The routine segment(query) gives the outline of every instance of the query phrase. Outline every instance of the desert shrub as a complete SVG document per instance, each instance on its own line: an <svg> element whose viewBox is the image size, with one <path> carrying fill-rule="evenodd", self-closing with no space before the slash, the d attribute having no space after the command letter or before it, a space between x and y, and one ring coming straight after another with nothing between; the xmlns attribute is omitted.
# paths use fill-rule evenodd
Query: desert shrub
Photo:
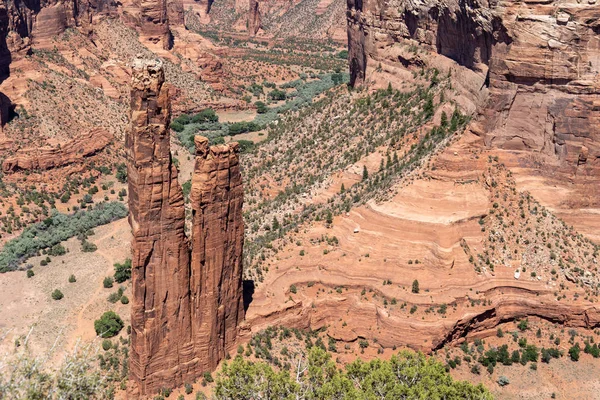
<svg viewBox="0 0 600 400"><path fill-rule="evenodd" d="M214 122L218 122L218 116L214 110L209 108L201 111L192 118L192 122L195 123Z"/></svg>
<svg viewBox="0 0 600 400"><path fill-rule="evenodd" d="M127 303L128 305L129 301L128 297L124 296L122 296L120 300L122 304L126 305Z"/></svg>
<svg viewBox="0 0 600 400"><path fill-rule="evenodd" d="M114 280L119 283L125 282L127 280L131 278L131 259L127 258L123 264L117 263L114 264L115 271L114 276Z"/></svg>
<svg viewBox="0 0 600 400"><path fill-rule="evenodd" d="M278 89L275 89L268 93L268 98L274 101L286 100L286 92Z"/></svg>
<svg viewBox="0 0 600 400"><path fill-rule="evenodd" d="M240 147L240 152L244 153L245 152L250 151L255 147L254 142L247 140L237 140L238 143Z"/></svg>
<svg viewBox="0 0 600 400"><path fill-rule="evenodd" d="M33 270L32 269L28 269L26 274L28 279L29 278L30 278L34 276L35 275Z"/></svg>
<svg viewBox="0 0 600 400"><path fill-rule="evenodd" d="M74 283L76 282L76 278L74 274L71 274L69 277L68 281L70 282L68 283Z"/></svg>
<svg viewBox="0 0 600 400"><path fill-rule="evenodd" d="M7 242L0 253L0 272L6 272L16 269L21 262L35 255L43 249L48 248L97 226L103 225L126 216L128 211L125 206L117 202L98 204L95 208L77 212L68 215L53 211L52 216L43 222L37 223L25 228L20 236Z"/></svg>
<svg viewBox="0 0 600 400"><path fill-rule="evenodd" d="M173 130L176 132L181 132L183 131L185 127L181 123L174 121L173 121L170 126L172 130Z"/></svg>
<svg viewBox="0 0 600 400"><path fill-rule="evenodd" d="M505 376L500 376L497 381L498 385L503 386L505 386L509 384L510 383L509 379Z"/></svg>
<svg viewBox="0 0 600 400"><path fill-rule="evenodd" d="M114 292L110 294L107 299L109 302L113 304L117 302L121 299L121 295L118 292Z"/></svg>
<svg viewBox="0 0 600 400"><path fill-rule="evenodd" d="M102 347L104 351L107 351L111 349L112 347L112 343L110 339L106 339L102 341Z"/></svg>
<svg viewBox="0 0 600 400"><path fill-rule="evenodd" d="M418 294L420 290L419 288L419 284L418 280L415 279L412 284L412 293Z"/></svg>
<svg viewBox="0 0 600 400"><path fill-rule="evenodd" d="M56 289L52 292L51 296L53 300L60 300L65 297L64 296L62 292L58 289Z"/></svg>
<svg viewBox="0 0 600 400"><path fill-rule="evenodd" d="M572 361L579 361L581 349L578 343L576 344L570 348L568 352L570 357Z"/></svg>
<svg viewBox="0 0 600 400"><path fill-rule="evenodd" d="M112 277L105 277L103 281L103 287L106 288L112 288L113 286L114 281Z"/></svg>
<svg viewBox="0 0 600 400"><path fill-rule="evenodd" d="M21 346L17 353L2 361L6 362L0 374L0 399L89 399L106 400L114 398L111 381L104 371L99 368L96 361L96 346L91 344L83 346L77 346L75 351L68 354L56 367L50 366L46 362L50 355L42 355L36 358L31 355L29 346Z"/></svg>
<svg viewBox="0 0 600 400"><path fill-rule="evenodd" d="M58 256L66 254L66 250L65 247L60 244L57 244L53 246L48 250L48 255L53 256Z"/></svg>
<svg viewBox="0 0 600 400"><path fill-rule="evenodd" d="M124 325L122 320L115 312L111 311L107 311L99 319L94 322L94 327L97 335L103 338L108 338L116 336L120 332Z"/></svg>
<svg viewBox="0 0 600 400"><path fill-rule="evenodd" d="M266 113L268 110L268 108L265 103L261 101L258 101L254 103L255 107L256 105L257 113L262 114Z"/></svg>

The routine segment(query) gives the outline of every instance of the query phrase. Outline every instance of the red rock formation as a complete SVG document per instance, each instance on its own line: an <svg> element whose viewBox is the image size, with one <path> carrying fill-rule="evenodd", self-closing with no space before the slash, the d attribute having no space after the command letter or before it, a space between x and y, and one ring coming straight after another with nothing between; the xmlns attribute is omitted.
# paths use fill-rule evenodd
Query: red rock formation
<svg viewBox="0 0 600 400"><path fill-rule="evenodd" d="M252 35L256 35L261 27L261 16L260 11L259 4L258 0L249 0L249 5L247 26L249 34Z"/></svg>
<svg viewBox="0 0 600 400"><path fill-rule="evenodd" d="M190 198L192 206L192 272L191 285L192 317L196 349L201 354L200 361L202 370L213 370L225 355L225 349L230 348L235 341L238 324L243 320L244 312L242 298L242 250L244 231L242 215L243 190L238 157L239 147L237 143L209 147L207 139L199 136L195 137L196 152L196 160Z"/></svg>
<svg viewBox="0 0 600 400"><path fill-rule="evenodd" d="M48 149L22 149L15 155L6 159L2 165L2 170L7 173L14 172L21 170L45 170L63 166L80 161L85 157L95 154L105 148L113 139L112 135L108 132L102 129L95 129L74 139L62 146Z"/></svg>
<svg viewBox="0 0 600 400"><path fill-rule="evenodd" d="M132 274L133 288L130 375L139 394L153 394L163 387L174 387L194 380L204 372L214 369L234 342L240 322L244 314L241 297L243 227L241 210L243 193L236 145L208 147L206 138L197 138L198 150L191 197L193 213L191 250L184 232L185 216L182 190L177 181L177 170L172 162L169 143L170 102L167 89L163 87L164 75L161 62L136 60L133 66L131 97L132 127L126 138L128 157L130 221L133 233L132 252Z"/></svg>
<svg viewBox="0 0 600 400"><path fill-rule="evenodd" d="M161 43L164 49L170 49L173 44L173 39L169 25L167 0L140 0L137 4L140 10L140 14L138 23L141 35L146 39L154 43Z"/></svg>
<svg viewBox="0 0 600 400"><path fill-rule="evenodd" d="M454 0L447 2L416 3L400 0L383 3L370 0L348 0L349 65L352 85L362 85L365 80L377 80L385 75L384 85L393 80L394 71L426 67L458 71L469 79L453 78L453 85L467 87L469 101L478 117L470 129L482 138L486 147L521 153L519 164L553 165L540 171L547 179L559 182L574 182L576 192L570 207L598 208L600 204L600 88L598 81L600 70L596 55L600 49L600 9L597 5L568 2L560 4L561 12L557 14L558 1L512 3ZM417 45L421 52L410 51Z"/></svg>

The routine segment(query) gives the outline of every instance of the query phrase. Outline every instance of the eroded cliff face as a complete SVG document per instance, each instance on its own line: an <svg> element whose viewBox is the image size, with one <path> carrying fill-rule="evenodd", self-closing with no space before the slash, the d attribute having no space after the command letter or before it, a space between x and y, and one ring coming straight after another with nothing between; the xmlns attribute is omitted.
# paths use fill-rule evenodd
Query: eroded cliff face
<svg viewBox="0 0 600 400"><path fill-rule="evenodd" d="M200 361L202 370L213 370L221 359L225 358L225 349L231 348L235 340L238 326L242 321L244 316L242 285L242 251L244 232L242 213L243 193L242 180L239 165L239 147L237 143L209 147L207 139L199 136L195 137L196 157L190 197L192 208L192 218L191 295L195 342L198 351L205 356Z"/></svg>
<svg viewBox="0 0 600 400"><path fill-rule="evenodd" d="M241 212L243 193L238 162L238 148L236 144L209 148L206 138L197 138L198 150L192 188L192 247L184 232L185 216L183 192L177 180L178 172L171 158L169 140L170 102L167 88L163 87L164 77L162 62L135 60L133 66L131 96L131 129L126 138L128 155L130 223L133 231L132 264L133 293L131 323L132 328L130 366L130 376L136 387L134 393L143 395L155 393L162 387L175 387L194 380L204 372L213 370L235 340L239 323L243 319L241 254L243 243L243 225Z"/></svg>
<svg viewBox="0 0 600 400"><path fill-rule="evenodd" d="M6 173L15 172L21 170L45 170L60 167L80 161L85 157L92 155L104 149L113 139L112 135L107 131L100 129L96 129L81 135L60 147L40 149L21 149L13 156L6 158L2 164L2 170Z"/></svg>
<svg viewBox="0 0 600 400"><path fill-rule="evenodd" d="M575 195L568 202L568 208L597 208L600 204L600 72L600 7L591 3L581 4L569 1L525 2L521 3L472 0L435 1L424 3L400 0L383 3L371 0L348 0L349 65L352 85L385 85L389 82L411 81L409 71L418 71L422 68L437 68L443 74L452 74L454 97L462 107L475 116L475 121L469 128L479 136L486 147L517 154L513 165L536 170L549 181L574 184Z"/></svg>
<svg viewBox="0 0 600 400"><path fill-rule="evenodd" d="M247 26L249 34L252 35L256 35L261 27L261 18L259 4L258 0L249 0L249 5Z"/></svg>

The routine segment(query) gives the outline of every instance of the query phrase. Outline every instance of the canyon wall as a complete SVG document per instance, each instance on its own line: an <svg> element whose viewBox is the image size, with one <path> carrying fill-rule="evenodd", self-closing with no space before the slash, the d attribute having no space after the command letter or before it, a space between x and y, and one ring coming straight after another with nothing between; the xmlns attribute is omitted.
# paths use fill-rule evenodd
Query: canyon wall
<svg viewBox="0 0 600 400"><path fill-rule="evenodd" d="M600 35L600 7L592 3L580 4L573 1L519 2L489 2L481 0L457 0L420 3L398 0L383 3L371 0L347 0L350 82L356 86L384 86L389 82L400 83L412 80L410 71L417 72L424 68L436 68L444 75L451 75L453 91L447 93L476 118L469 129L480 137L484 146L518 155L513 166L534 170L551 184L572 184L573 196L560 204L548 204L555 207L580 208L600 208Z"/></svg>
<svg viewBox="0 0 600 400"><path fill-rule="evenodd" d="M132 256L133 297L132 301L130 375L135 387L134 392L141 395L156 393L161 387L175 387L193 381L203 373L212 370L232 346L237 334L238 324L243 320L241 255L243 243L242 201L243 197L237 144L209 147L206 139L198 137L196 142L198 146L191 195L193 213L191 245L184 232L185 216L183 192L177 180L178 171L171 159L169 140L170 102L167 88L163 87L164 77L162 62L134 60L131 93L131 130L127 134L130 223L133 231Z"/></svg>
<svg viewBox="0 0 600 400"><path fill-rule="evenodd" d="M13 156L6 158L2 165L2 170L6 173L15 172L21 170L45 170L63 166L80 161L85 157L95 154L105 148L113 139L112 135L108 132L102 129L95 129L72 140L62 146L44 149L21 149Z"/></svg>

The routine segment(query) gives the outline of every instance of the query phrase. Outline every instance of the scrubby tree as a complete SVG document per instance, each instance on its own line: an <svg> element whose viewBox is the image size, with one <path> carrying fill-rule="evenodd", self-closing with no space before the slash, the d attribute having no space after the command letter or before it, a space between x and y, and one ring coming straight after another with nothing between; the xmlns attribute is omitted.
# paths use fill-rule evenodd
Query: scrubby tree
<svg viewBox="0 0 600 400"><path fill-rule="evenodd" d="M122 320L115 312L111 311L107 311L99 319L94 322L94 327L97 335L103 338L108 338L116 336L120 332L124 325Z"/></svg>
<svg viewBox="0 0 600 400"><path fill-rule="evenodd" d="M418 294L420 290L419 288L419 284L418 280L415 279L412 284L412 293Z"/></svg>

